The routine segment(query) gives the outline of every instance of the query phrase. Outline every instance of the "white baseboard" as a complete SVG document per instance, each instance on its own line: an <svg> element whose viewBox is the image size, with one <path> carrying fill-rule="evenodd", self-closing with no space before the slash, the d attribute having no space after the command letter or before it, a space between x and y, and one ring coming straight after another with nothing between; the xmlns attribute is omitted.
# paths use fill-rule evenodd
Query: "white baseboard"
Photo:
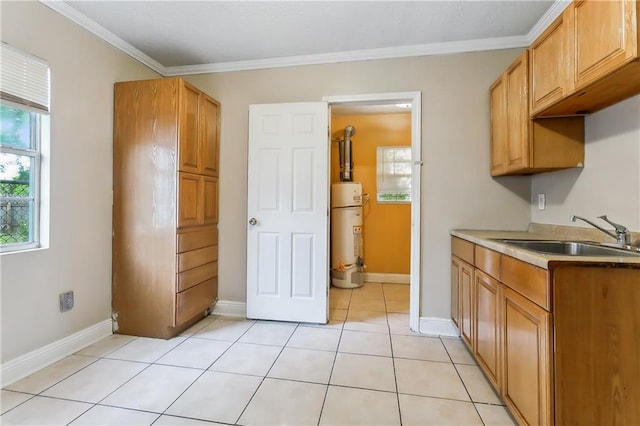
<svg viewBox="0 0 640 426"><path fill-rule="evenodd" d="M393 283L406 284L410 284L410 274L399 274L377 273L364 273L363 279L370 282Z"/></svg>
<svg viewBox="0 0 640 426"><path fill-rule="evenodd" d="M459 337L459 333L458 331L450 319L437 317L421 317L419 326L421 335L422 334L432 335L436 336Z"/></svg>
<svg viewBox="0 0 640 426"><path fill-rule="evenodd" d="M0 365L0 376L1 386L4 387L21 379L91 344L112 334L112 319L106 319L85 329L59 340L11 360Z"/></svg>
<svg viewBox="0 0 640 426"><path fill-rule="evenodd" d="M218 300L213 309L212 314L236 317L241 317L246 318L246 303L242 302L228 301L222 300Z"/></svg>

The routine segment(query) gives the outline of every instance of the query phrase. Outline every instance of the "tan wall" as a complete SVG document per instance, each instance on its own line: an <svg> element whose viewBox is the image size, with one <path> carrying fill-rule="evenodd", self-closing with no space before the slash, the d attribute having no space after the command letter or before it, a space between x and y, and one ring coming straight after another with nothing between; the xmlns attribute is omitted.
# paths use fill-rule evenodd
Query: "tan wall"
<svg viewBox="0 0 640 426"><path fill-rule="evenodd" d="M489 86L522 50L515 49L498 51L294 67L188 76L188 80L220 101L222 105L220 209L219 235L220 249L220 299L242 302L246 301L247 158L248 108L250 104L304 101L319 101L325 96L411 91L422 91L422 149L424 164L422 176L421 237L421 316L448 318L450 294L450 228L524 229L530 220L530 177L491 178L489 172Z"/></svg>
<svg viewBox="0 0 640 426"><path fill-rule="evenodd" d="M110 318L111 310L111 244L113 83L117 81L158 77L153 72L38 2L1 2L1 40L50 62L51 71L51 146L50 165L50 248L31 252L1 255L1 322L2 346L1 361L5 362ZM67 313L59 313L58 294L68 290L75 291L75 308Z"/></svg>
<svg viewBox="0 0 640 426"><path fill-rule="evenodd" d="M570 222L571 214L587 217L606 228L611 227L595 217L606 214L611 220L623 224L633 231L640 231L640 94L587 117L585 123L585 163L583 169L574 169L535 176L532 181L532 221L536 222L574 226L590 226L581 222L575 223ZM537 207L537 193L546 193L547 207L541 212Z"/></svg>
<svg viewBox="0 0 640 426"><path fill-rule="evenodd" d="M348 124L356 127L356 133L352 138L352 149L354 161L354 181L363 183L363 193L369 193L371 201L364 207L363 234L366 272L375 273L410 274L411 204L390 204L378 203L376 195L377 185L377 146L411 146L411 113L384 114L333 115L331 121L331 127L334 137L343 138L343 130ZM332 182L339 182L339 167L338 144L334 143L331 148L331 170Z"/></svg>

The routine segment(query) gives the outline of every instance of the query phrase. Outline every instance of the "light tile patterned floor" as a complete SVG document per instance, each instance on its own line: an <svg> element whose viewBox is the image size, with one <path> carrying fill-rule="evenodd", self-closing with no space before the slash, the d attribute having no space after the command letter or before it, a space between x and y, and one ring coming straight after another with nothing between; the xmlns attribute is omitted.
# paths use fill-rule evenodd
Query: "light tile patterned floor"
<svg viewBox="0 0 640 426"><path fill-rule="evenodd" d="M164 340L113 335L58 362L2 390L0 423L4 425L20 424L127 425L201 425L224 424L259 425L514 425L513 421L460 339L429 337L411 332L408 327L409 285L366 283L364 287L352 290L332 288L330 292L330 323L326 325L255 321L213 316L204 319L174 339Z"/></svg>

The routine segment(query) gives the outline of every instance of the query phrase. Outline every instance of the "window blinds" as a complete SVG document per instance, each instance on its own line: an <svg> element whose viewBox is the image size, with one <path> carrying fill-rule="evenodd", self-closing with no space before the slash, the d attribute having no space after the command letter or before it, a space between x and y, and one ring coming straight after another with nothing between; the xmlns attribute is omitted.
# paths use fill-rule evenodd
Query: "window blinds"
<svg viewBox="0 0 640 426"><path fill-rule="evenodd" d="M21 52L3 42L0 49L1 56L0 65L0 97L6 100L31 107L40 111L49 112L50 96L50 76L49 67L47 62L33 56Z"/></svg>

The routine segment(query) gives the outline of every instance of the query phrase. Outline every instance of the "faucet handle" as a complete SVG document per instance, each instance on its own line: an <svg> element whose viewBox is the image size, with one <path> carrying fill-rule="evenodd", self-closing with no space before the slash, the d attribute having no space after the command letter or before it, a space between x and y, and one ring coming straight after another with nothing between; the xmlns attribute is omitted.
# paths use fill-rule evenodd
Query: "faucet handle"
<svg viewBox="0 0 640 426"><path fill-rule="evenodd" d="M608 219L606 215L602 215L602 216L597 217L605 221L614 227L617 235L616 236L617 242L620 244L626 244L626 245L630 244L631 235L626 227L622 225L615 223Z"/></svg>
<svg viewBox="0 0 640 426"><path fill-rule="evenodd" d="M603 220L613 226L616 230L616 232L621 233L625 233L629 230L624 226L616 223L608 219L606 215L601 215L603 216L598 216L598 218Z"/></svg>

